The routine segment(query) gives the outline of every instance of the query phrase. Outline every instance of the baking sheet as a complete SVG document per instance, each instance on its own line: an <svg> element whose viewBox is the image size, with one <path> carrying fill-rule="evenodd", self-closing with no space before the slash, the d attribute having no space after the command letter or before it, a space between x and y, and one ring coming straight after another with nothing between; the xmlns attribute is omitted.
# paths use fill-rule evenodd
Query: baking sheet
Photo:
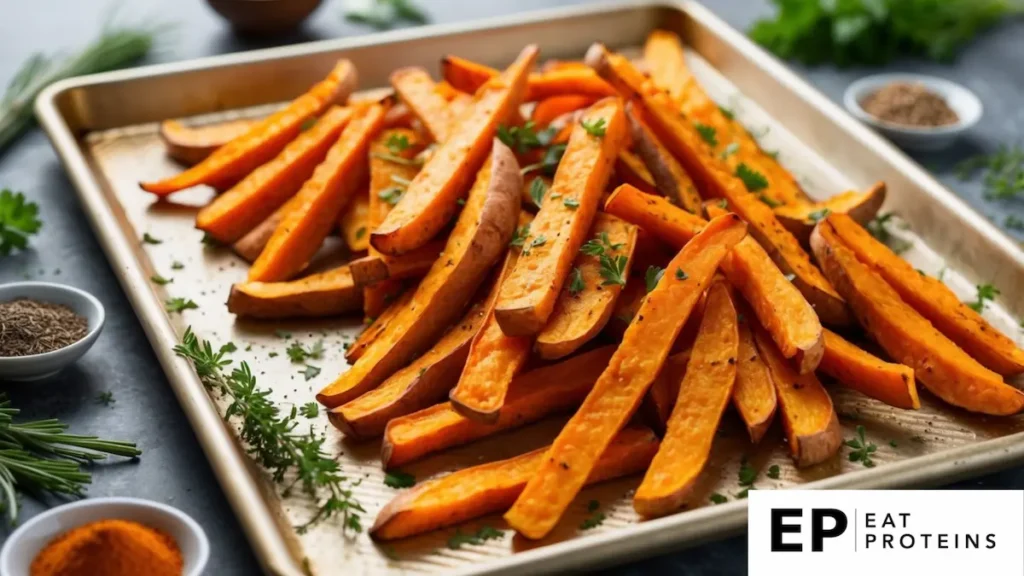
<svg viewBox="0 0 1024 576"><path fill-rule="evenodd" d="M199 123L266 113L274 104L254 108L245 83L217 97L217 77L252 78L249 85L267 85L258 72L276 71L277 87L267 87L268 98L299 92L341 54L357 61L365 89L384 84L387 72L400 65L423 64L436 71L438 58L449 51L500 66L527 41L538 41L547 57L580 57L595 38L633 54L647 31L660 26L681 31L693 49L688 54L693 71L716 100L728 107L795 174L810 196L821 198L883 178L890 184L888 208L898 209L907 224L891 230L912 245L904 256L924 272L941 276L963 299L973 299L975 278L995 279L1007 302L1022 306L1024 283L1001 281L1024 278L1020 250L897 152L843 114L698 5L684 2L672 9L656 3L570 9L494 23L498 30L471 27L386 35L376 44L337 46L331 42L78 80L51 88L40 100L40 115L74 181L93 224L264 567L271 573L374 574L389 570L448 574L511 570L554 571L661 550L735 532L746 525L737 474L742 460L761 470L756 489L775 489L814 482L816 487L880 487L945 482L1022 460L1019 438L1024 418L984 418L941 407L924 392L921 411L901 412L832 385L831 389L846 439L862 424L879 450L873 455L878 467L869 470L840 456L822 465L798 471L792 466L778 426L754 449L735 415L728 413L693 501L697 509L639 525L630 502L639 476L584 489L551 537L536 543L512 536L497 515L461 526L463 533L486 524L506 531L504 538L452 551L445 545L454 528L380 547L364 535L344 536L337 522L324 523L300 535L292 527L311 517L316 505L301 497L282 498L246 461L243 451L219 421L210 400L189 367L168 352L188 325L203 339L236 343L235 361L247 360L261 384L283 408L311 401L313 393L345 369L342 346L361 329L358 319L263 323L235 322L224 306L231 283L244 280L246 265L227 250L204 246L193 226L195 211L213 196L209 189L194 189L159 204L136 183L177 173L181 168L166 158L156 130L158 119L200 114ZM402 468L421 480L467 466L519 454L548 443L559 431L564 416L450 451ZM322 413L308 424L329 437L325 445L338 457L345 475L362 480L352 491L366 509L365 526L397 491L384 486L378 458L379 442L351 444L328 424ZM326 351L317 377L307 381L283 351L294 340L308 346L322 338ZM1018 313L997 304L988 306L984 315L1000 329L1019 338ZM578 529L590 500L597 500L608 517L596 530ZM177 85L190 97L156 94L144 103L128 96L156 85ZM191 297L200 308L167 316L162 303L169 297ZM174 281L155 287L147 280L155 272ZM955 246L948 241L950 222L962 233ZM727 496L729 504L710 505L711 493ZM778 480L763 474L773 463L781 468ZM164 241L160 244L140 243L144 232Z"/></svg>

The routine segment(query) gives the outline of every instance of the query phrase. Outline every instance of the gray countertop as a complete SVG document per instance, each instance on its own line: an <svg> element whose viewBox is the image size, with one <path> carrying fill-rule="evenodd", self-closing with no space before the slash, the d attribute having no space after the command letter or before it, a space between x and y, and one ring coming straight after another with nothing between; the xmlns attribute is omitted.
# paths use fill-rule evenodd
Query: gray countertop
<svg viewBox="0 0 1024 576"><path fill-rule="evenodd" d="M246 575L258 573L256 562L194 436L176 402L140 326L85 219L71 185L43 133L34 129L0 157L0 186L23 192L40 206L44 227L27 251L0 260L0 284L27 278L65 282L95 294L107 309L107 325L96 346L85 358L55 380L39 385L0 385L27 417L57 417L71 424L73 431L136 441L145 453L138 462L119 462L95 467L90 496L134 496L168 503L195 517L213 542L209 575ZM1024 218L1024 202L993 203L982 199L980 185L960 183L953 176L953 165L976 152L1019 141L1024 125L1024 52L1020 50L1024 21L998 26L968 48L953 66L919 62L898 62L886 70L932 73L961 82L978 93L985 105L985 116L971 135L949 151L916 157L976 209L1001 224L1008 213ZM368 33L343 21L341 0L327 0L301 32L273 42L238 39L200 0L141 0L117 4L117 19L172 24L151 60L162 62L244 50L275 44ZM35 0L7 8L0 43L0 82L4 82L33 51L69 49L85 43L110 15L110 0ZM746 571L746 540L740 537L616 568L614 573L733 574ZM581 2L574 0L521 0L503 3L468 0L419 0L436 22L449 22ZM767 0L719 0L708 5L739 29L769 11ZM849 82L868 71L824 68L797 71L836 102ZM1024 469L1013 469L957 487L1024 488ZM44 509L41 504L25 498L23 519ZM112 392L116 401L108 407L96 401L98 393Z"/></svg>

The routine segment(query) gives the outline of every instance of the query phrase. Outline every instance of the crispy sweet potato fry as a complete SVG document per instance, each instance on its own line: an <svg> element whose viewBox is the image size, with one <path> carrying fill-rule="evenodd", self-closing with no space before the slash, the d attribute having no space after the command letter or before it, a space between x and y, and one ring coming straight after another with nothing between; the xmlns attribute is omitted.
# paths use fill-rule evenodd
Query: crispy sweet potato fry
<svg viewBox="0 0 1024 576"><path fill-rule="evenodd" d="M627 115L630 124L632 139L635 148L649 171L656 186L657 191L672 201L672 203L694 214L699 214L701 209L701 199L691 178L683 168L664 147L654 134L650 132L632 109Z"/></svg>
<svg viewBox="0 0 1024 576"><path fill-rule="evenodd" d="M736 382L732 397L732 402L745 424L752 443L758 443L772 423L777 408L777 397L769 369L758 351L750 323L754 320L744 302L737 302L738 318L738 352Z"/></svg>
<svg viewBox="0 0 1024 576"><path fill-rule="evenodd" d="M792 456L797 466L808 466L822 462L836 454L842 444L842 439L838 420L830 396L813 373L799 374L788 364L766 332L759 326L753 326L755 339L762 358L769 369L775 387L782 419Z"/></svg>
<svg viewBox="0 0 1024 576"><path fill-rule="evenodd" d="M250 130L257 121L250 119L238 119L219 123L197 126L188 126L176 120L167 120L161 123L159 134L165 145L168 156L187 166L191 166L202 161L220 147Z"/></svg>
<svg viewBox="0 0 1024 576"><path fill-rule="evenodd" d="M524 102L540 101L550 97L570 94L603 97L615 95L614 89L590 70L575 66L562 68L529 75ZM442 75L452 86L464 92L474 93L488 80L498 75L498 71L494 69L457 56L448 55L442 59Z"/></svg>
<svg viewBox="0 0 1024 576"><path fill-rule="evenodd" d="M316 317L336 315L359 309L362 304L362 292L352 281L351 274L346 265L335 269L289 282L245 282L232 286L227 305L229 311L241 317L260 318Z"/></svg>
<svg viewBox="0 0 1024 576"><path fill-rule="evenodd" d="M760 321L768 330L786 357L793 359L801 373L813 371L820 361L823 350L822 328L814 310L800 292L782 274L758 243L749 237L741 241L722 262L722 268L730 282L752 306ZM671 204L663 198L645 194L628 185L622 185L605 202L605 210L639 226L676 248L682 247L704 226L705 221ZM708 205L708 211L716 217L726 212L715 205Z"/></svg>
<svg viewBox="0 0 1024 576"><path fill-rule="evenodd" d="M537 335L546 324L576 256L592 223L602 195L610 177L612 166L627 137L626 124L620 99L614 98L601 101L590 108L576 126L549 191L546 195L523 246L524 253L511 275L504 281L495 312L502 331L511 336ZM590 134L583 124L603 127L602 136Z"/></svg>
<svg viewBox="0 0 1024 576"><path fill-rule="evenodd" d="M532 337L507 336L503 333L494 316L494 301L489 308L482 326L471 342L466 363L456 385L451 391L449 398L452 408L462 415L470 419L492 424L498 420L508 389L514 378L526 363L533 341ZM498 291L518 260L518 252L509 251L499 283Z"/></svg>
<svg viewBox="0 0 1024 576"><path fill-rule="evenodd" d="M684 121L668 95L658 90L637 71L627 59L618 54L609 53L598 43L588 51L587 60L599 73L631 100L630 106L641 106L649 126L662 143L680 162L704 197L727 198L730 208L750 224L750 233L766 250L783 272L794 275L794 283L812 305L823 322L839 326L849 325L852 320L842 299L810 260L795 237L780 224L769 206L759 200L757 194L750 194L741 180L723 164L694 126Z"/></svg>
<svg viewBox="0 0 1024 576"><path fill-rule="evenodd" d="M673 408L679 395L679 388L685 374L687 365L690 359L691 349L687 349L669 356L658 375L651 385L641 407L644 415L652 421L652 426L662 435L666 429Z"/></svg>
<svg viewBox="0 0 1024 576"><path fill-rule="evenodd" d="M173 177L161 181L140 183L140 187L149 192L161 196L198 185L237 180L274 157L292 140L298 135L304 122L320 114L332 104L343 102L354 89L357 82L356 69L349 60L343 59L338 61L328 77L281 110L256 123L249 131L221 147L197 165Z"/></svg>
<svg viewBox="0 0 1024 576"><path fill-rule="evenodd" d="M657 194L655 183L653 177L641 158L629 150L622 150L616 161L615 170L615 174L620 183L626 183L631 185L647 194Z"/></svg>
<svg viewBox="0 0 1024 576"><path fill-rule="evenodd" d="M939 280L919 273L909 264L885 245L875 239L849 216L836 213L829 217L829 222L840 240L865 264L884 279L900 296L903 300L928 320L942 333L988 369L1003 375L1013 375L1024 372L1024 352L1014 342L988 323L982 316L965 304Z"/></svg>
<svg viewBox="0 0 1024 576"><path fill-rule="evenodd" d="M426 70L418 67L399 68L390 74L391 83L401 100L407 105L414 116L420 121L427 132L435 142L443 142L447 139L454 119L451 113L448 102Z"/></svg>
<svg viewBox="0 0 1024 576"><path fill-rule="evenodd" d="M355 195L343 211L339 219L339 225L342 237L350 251L355 252L367 251L369 244L369 192L360 192Z"/></svg>
<svg viewBox="0 0 1024 576"><path fill-rule="evenodd" d="M252 263L257 259L283 218L284 214L294 206L295 200L294 196L232 245L232 250L246 261Z"/></svg>
<svg viewBox="0 0 1024 576"><path fill-rule="evenodd" d="M574 94L567 94L547 98L537 103L531 115L532 120L537 128L546 128L557 118L565 114L586 108L596 102L599 98L598 96Z"/></svg>
<svg viewBox="0 0 1024 576"><path fill-rule="evenodd" d="M534 64L538 54L537 46L526 46L512 65L492 82L488 82L475 96L471 109L462 114L456 128L445 142L441 144L407 188L401 202L393 208L371 235L371 243L378 251L393 255L405 253L424 245L440 231L458 209L457 200L464 195L473 176L483 163L498 125L506 120L521 104L527 76Z"/></svg>
<svg viewBox="0 0 1024 576"><path fill-rule="evenodd" d="M612 316L607 325L604 332L616 340L620 340L639 309L646 294L646 288L644 278L634 274L627 282L615 304Z"/></svg>
<svg viewBox="0 0 1024 576"><path fill-rule="evenodd" d="M356 362L369 347L383 332L389 322L402 310L408 306L416 290L406 290L392 300L378 317L366 317L366 326L356 339L348 347L345 355L346 361L350 364Z"/></svg>
<svg viewBox="0 0 1024 576"><path fill-rule="evenodd" d="M663 30L654 30L648 36L643 49L643 61L649 71L652 81L660 88L668 92L669 96L676 101L682 101L688 84L693 81L685 61L683 47L679 38L675 33Z"/></svg>
<svg viewBox="0 0 1024 576"><path fill-rule="evenodd" d="M738 347L737 316L725 278L717 275L712 281L706 298L703 318L684 377L679 387L678 397L669 419L666 432L660 447L633 499L634 508L642 517L654 517L666 515L676 510L685 503L709 456L715 433L732 394L736 379Z"/></svg>
<svg viewBox="0 0 1024 576"><path fill-rule="evenodd" d="M407 537L448 526L491 513L504 511L514 502L535 470L540 467L546 448L541 448L513 458L467 468L439 479L429 481L398 495L382 509L370 531L371 536L378 540L391 540ZM636 473L644 469L650 462L659 446L658 438L648 429L631 427L622 430L603 453L586 481L587 485Z"/></svg>
<svg viewBox="0 0 1024 576"><path fill-rule="evenodd" d="M408 306L399 311L358 361L317 395L318 401L329 407L341 405L375 387L434 342L463 309L492 266L505 251L514 231L519 211L522 178L514 155L508 147L495 139L490 159L481 170L442 254L418 286Z"/></svg>
<svg viewBox="0 0 1024 576"><path fill-rule="evenodd" d="M569 281L562 289L550 318L536 339L535 347L539 356L545 359L557 359L571 354L600 333L610 318L623 285L615 283L607 283L601 274L600 258L580 252L575 258ZM627 277L632 264L637 234L637 227L609 214L597 213L589 235L592 239L606 235L610 244L622 246L613 255L624 255L627 259L623 275ZM575 279L582 280L582 285L576 284Z"/></svg>
<svg viewBox="0 0 1024 576"><path fill-rule="evenodd" d="M311 127L286 146L274 159L256 169L229 190L217 197L197 214L196 226L220 242L232 244L263 221L295 194L325 156L353 115L352 109L332 107Z"/></svg>
<svg viewBox="0 0 1024 576"><path fill-rule="evenodd" d="M426 274L444 248L445 244L444 239L434 241L418 249L399 256L389 256L377 253L355 260L350 263L353 273L353 278L357 285L368 287L388 279L397 279L418 278Z"/></svg>
<svg viewBox="0 0 1024 576"><path fill-rule="evenodd" d="M853 251L841 241L832 224L833 220L841 220L841 215L833 215L818 223L811 237L811 246L825 273L848 300L862 326L893 359L914 369L915 376L927 389L946 402L970 411L994 415L1014 414L1024 409L1024 393L1004 383L1000 375L986 368L945 336L912 307L878 274L857 259Z"/></svg>
<svg viewBox="0 0 1024 576"><path fill-rule="evenodd" d="M496 282L486 295L470 306L460 322L450 328L432 348L407 366L394 373L377 388L328 412L329 421L348 437L364 440L380 436L390 420L427 407L443 399L445 394L457 381L467 358L470 343L487 316L487 312L497 295Z"/></svg>
<svg viewBox="0 0 1024 576"><path fill-rule="evenodd" d="M841 384L894 407L906 409L918 409L920 405L913 370L909 367L901 364L886 362L865 351L832 332L825 330L825 351L819 370L834 378Z"/></svg>
<svg viewBox="0 0 1024 576"><path fill-rule="evenodd" d="M456 412L448 402L440 404L391 420L386 427L382 448L382 462L385 469L395 467L438 451L531 423L549 415L574 408L580 404L592 387L614 352L614 346L606 346L571 357L554 364L535 369L519 375L512 384L497 423L487 424L468 419Z"/></svg>
<svg viewBox="0 0 1024 576"><path fill-rule="evenodd" d="M301 188L262 252L249 270L249 281L275 281L289 278L302 269L319 248L341 211L366 181L366 156L370 141L381 128L386 107L373 103L358 110L329 152L327 156Z"/></svg>
<svg viewBox="0 0 1024 576"><path fill-rule="evenodd" d="M875 217L886 197L886 187L884 182L879 182L864 192L849 191L839 194L821 202L809 202L785 205L773 208L778 220L804 244L808 243L811 232L818 220L831 213L846 214L862 225L865 225Z"/></svg>
<svg viewBox="0 0 1024 576"><path fill-rule="evenodd" d="M679 252L660 282L646 297L636 317L627 330L619 347L581 407L563 429L545 456L544 464L531 479L515 504L505 515L506 521L523 536L533 539L542 538L553 528L581 487L601 453L634 412L664 363L673 344L699 297L706 289L721 260L746 234L746 226L735 214L713 220Z"/></svg>

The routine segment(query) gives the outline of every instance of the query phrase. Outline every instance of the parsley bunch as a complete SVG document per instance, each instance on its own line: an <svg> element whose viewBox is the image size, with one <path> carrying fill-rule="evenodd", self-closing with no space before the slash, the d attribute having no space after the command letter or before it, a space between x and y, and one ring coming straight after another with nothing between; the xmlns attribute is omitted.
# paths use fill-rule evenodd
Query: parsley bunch
<svg viewBox="0 0 1024 576"><path fill-rule="evenodd" d="M411 0L361 0L355 1L349 0L349 8L345 15L346 20L353 23L367 25L378 30L384 30L389 29L401 22L409 22L413 24L426 24L430 19Z"/></svg>
<svg viewBox="0 0 1024 576"><path fill-rule="evenodd" d="M42 224L38 217L38 205L31 202L26 202L23 194L4 189L0 193L0 256L7 256L15 249L23 249L27 247L28 241L28 236L37 233Z"/></svg>
<svg viewBox="0 0 1024 576"><path fill-rule="evenodd" d="M941 61L953 60L958 50L974 38L977 34L1005 17L1024 13L1024 4L1019 0L771 0L780 10L774 18L757 21L748 33L754 40L784 59L795 59L811 66L828 62L841 66L866 65L880 65L902 56L920 56Z"/></svg>

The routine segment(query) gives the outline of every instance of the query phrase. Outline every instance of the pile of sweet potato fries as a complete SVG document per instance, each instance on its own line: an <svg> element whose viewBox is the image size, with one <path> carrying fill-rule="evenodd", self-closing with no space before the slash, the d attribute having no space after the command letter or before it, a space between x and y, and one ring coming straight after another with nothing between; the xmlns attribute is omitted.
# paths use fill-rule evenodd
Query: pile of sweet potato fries
<svg viewBox="0 0 1024 576"><path fill-rule="evenodd" d="M689 73L678 36L659 30L647 39L641 64L594 44L583 61L538 62L538 47L528 45L503 72L452 55L443 59L439 83L421 68L398 69L391 74L392 90L353 97L357 71L347 59L308 92L265 119L194 128L169 121L161 129L173 157L196 164L175 177L140 186L160 196L201 184L224 190L199 212L195 225L251 262L247 281L234 286L227 306L238 316L271 318L362 313L372 321L346 352L350 367L316 395L334 426L353 439L381 438L385 469L561 412L576 411L550 446L510 459L468 468L404 491L381 511L370 533L377 539L398 539L499 511L518 533L535 540L549 533L585 484L643 472L633 505L644 518L666 515L684 507L708 459L720 420L731 403L756 444L779 415L795 465L810 466L834 457L842 444L837 414L818 374L901 410L919 408L917 382L950 406L991 415L1012 415L1024 408L1024 395L1003 378L1024 372L1024 352L936 279L921 274L863 228L885 198L884 184L812 203L793 178ZM327 237L338 230L354 257L338 269L302 276ZM881 359L844 339L839 333L873 340L889 359Z"/></svg>

